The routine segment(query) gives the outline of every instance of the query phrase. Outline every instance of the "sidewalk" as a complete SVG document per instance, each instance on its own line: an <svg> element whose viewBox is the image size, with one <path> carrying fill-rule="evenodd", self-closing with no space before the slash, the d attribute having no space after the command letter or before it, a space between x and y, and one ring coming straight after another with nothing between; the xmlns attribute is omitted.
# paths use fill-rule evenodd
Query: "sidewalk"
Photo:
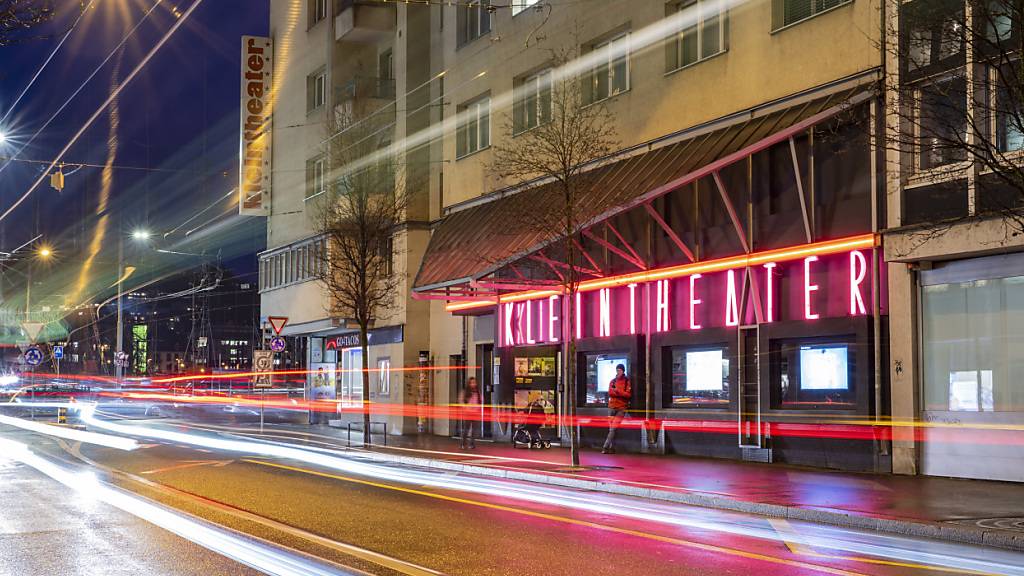
<svg viewBox="0 0 1024 576"><path fill-rule="evenodd" d="M572 470L567 449L531 450L512 447L506 442L477 441L477 450L460 451L458 440L437 436L388 436L386 447L378 444L371 449L371 459L633 496L707 507L952 541L1024 550L1024 484L916 476L905 476L850 473L797 467L780 464L762 464L725 460L640 454L604 455L590 450L581 454L582 469ZM347 430L323 426L286 428L333 437L347 444ZM353 448L361 445L361 434L352 432ZM374 442L381 443L383 436L373 434Z"/></svg>

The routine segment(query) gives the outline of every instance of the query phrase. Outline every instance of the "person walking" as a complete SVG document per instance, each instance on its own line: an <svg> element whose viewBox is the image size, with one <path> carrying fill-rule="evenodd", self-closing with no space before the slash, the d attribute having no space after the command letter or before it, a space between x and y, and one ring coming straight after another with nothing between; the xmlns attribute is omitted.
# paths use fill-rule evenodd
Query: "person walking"
<svg viewBox="0 0 1024 576"><path fill-rule="evenodd" d="M481 396L478 384L476 378L471 376L467 381L467 385L462 395L463 413L461 443L460 445L461 449L475 449L474 430L475 423L480 416L479 407L481 403Z"/></svg>
<svg viewBox="0 0 1024 576"><path fill-rule="evenodd" d="M628 407L632 394L631 382L625 373L625 368L624 364L617 364L616 369L616 375L610 383L608 388L609 400L609 431L602 450L602 454L615 454L615 438L617 429L626 415Z"/></svg>

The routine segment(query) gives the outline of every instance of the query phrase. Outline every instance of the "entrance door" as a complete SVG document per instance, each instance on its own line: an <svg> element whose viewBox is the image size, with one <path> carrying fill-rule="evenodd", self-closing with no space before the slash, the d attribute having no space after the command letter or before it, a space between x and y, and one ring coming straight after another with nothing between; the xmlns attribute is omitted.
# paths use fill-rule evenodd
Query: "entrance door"
<svg viewBox="0 0 1024 576"><path fill-rule="evenodd" d="M748 326L740 328L738 333L739 367L737 399L739 429L738 438L739 446L743 448L763 448L763 441L761 429L760 376L758 346L758 326Z"/></svg>
<svg viewBox="0 0 1024 576"><path fill-rule="evenodd" d="M449 432L452 437L456 437L461 436L461 410L453 405L461 404L465 387L466 373L465 364L461 353L449 356L449 421Z"/></svg>
<svg viewBox="0 0 1024 576"><path fill-rule="evenodd" d="M476 373L481 393L481 417L493 412L491 410L486 410L483 406L493 406L497 404L496 400L494 376L494 344L483 344L477 346L477 357L479 366ZM480 428L482 438L493 438L493 419L483 419Z"/></svg>

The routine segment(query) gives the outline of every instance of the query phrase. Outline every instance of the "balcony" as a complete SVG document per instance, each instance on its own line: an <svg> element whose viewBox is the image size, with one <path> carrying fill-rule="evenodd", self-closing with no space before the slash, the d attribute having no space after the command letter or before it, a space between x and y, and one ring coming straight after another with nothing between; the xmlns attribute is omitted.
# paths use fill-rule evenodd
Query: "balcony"
<svg viewBox="0 0 1024 576"><path fill-rule="evenodd" d="M338 0L336 4L335 31L336 41L342 41L364 43L373 43L385 39L394 33L396 26L396 11L393 5L377 3L364 3L357 0Z"/></svg>
<svg viewBox="0 0 1024 576"><path fill-rule="evenodd" d="M354 76L350 80L335 87L334 92L335 111L337 128L344 132L350 123L356 120L371 117L382 124L393 124L395 119L395 80L391 78L381 78L362 76Z"/></svg>

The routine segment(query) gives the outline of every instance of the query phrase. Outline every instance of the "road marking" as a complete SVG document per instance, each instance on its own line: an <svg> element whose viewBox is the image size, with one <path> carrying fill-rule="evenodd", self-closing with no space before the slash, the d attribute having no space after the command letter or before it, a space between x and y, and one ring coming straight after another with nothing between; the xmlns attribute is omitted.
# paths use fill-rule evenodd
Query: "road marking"
<svg viewBox="0 0 1024 576"><path fill-rule="evenodd" d="M233 460L189 460L177 465L144 471L141 474L149 475L176 470L201 466L223 467L235 461Z"/></svg>
<svg viewBox="0 0 1024 576"><path fill-rule="evenodd" d="M797 541L800 537L796 530L784 519L774 518L769 518L768 522L783 539L786 546L793 554L833 560L847 561L934 571L959 574L980 575L988 576L989 573L967 570L962 570L937 566L884 560L874 558L845 556L824 554L815 551L811 548Z"/></svg>
<svg viewBox="0 0 1024 576"><path fill-rule="evenodd" d="M241 459L241 461L263 466L276 468L396 491L452 502L475 506L580 526L662 542L709 552L720 553L777 564L817 571L838 576L868 576L860 573L798 561L777 558L762 554L653 534L561 516L468 499L410 488L395 486L367 480L343 476L275 463L255 460Z"/></svg>
<svg viewBox="0 0 1024 576"><path fill-rule="evenodd" d="M444 573L390 556L353 545L333 540L278 521L267 518L240 508L166 485L126 472L103 465L81 454L79 445L70 446L60 441L61 448L76 458L94 467L125 478L163 493L191 500L210 508L214 508L224 513L310 541L352 557L358 558L409 576L445 576ZM226 529L238 532L267 544L306 555L313 556L307 552L295 549L286 545L247 533L225 527L211 520L179 510L183 514L191 515ZM352 567L342 565L346 570L367 574L363 571ZM332 561L317 557L321 561L328 562Z"/></svg>

